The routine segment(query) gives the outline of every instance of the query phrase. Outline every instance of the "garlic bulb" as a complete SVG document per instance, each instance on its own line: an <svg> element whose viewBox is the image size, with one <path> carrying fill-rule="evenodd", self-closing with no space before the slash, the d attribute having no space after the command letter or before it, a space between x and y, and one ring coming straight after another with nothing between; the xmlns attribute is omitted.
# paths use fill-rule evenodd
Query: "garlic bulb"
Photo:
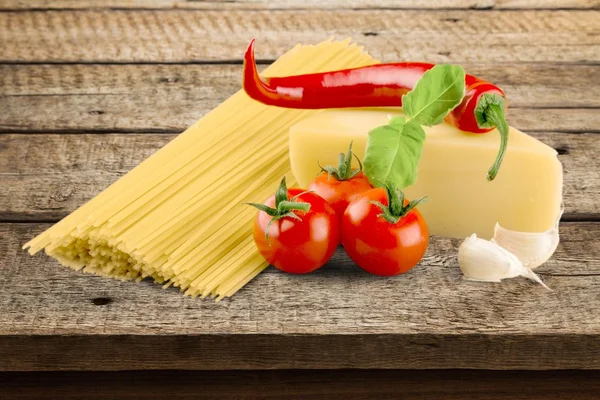
<svg viewBox="0 0 600 400"><path fill-rule="evenodd" d="M459 266L465 277L470 280L493 282L499 282L503 279L523 276L539 283L546 288L550 290L541 280L537 275L523 265L515 255L495 243L477 237L475 233L465 239L459 248L458 255Z"/></svg>
<svg viewBox="0 0 600 400"><path fill-rule="evenodd" d="M562 214L562 210L554 226L546 231L539 233L524 232L512 231L502 227L497 223L494 229L494 236L491 241L512 253L520 260L524 267L533 269L545 263L553 254L556 250L559 243L559 231L558 227L560 218Z"/></svg>

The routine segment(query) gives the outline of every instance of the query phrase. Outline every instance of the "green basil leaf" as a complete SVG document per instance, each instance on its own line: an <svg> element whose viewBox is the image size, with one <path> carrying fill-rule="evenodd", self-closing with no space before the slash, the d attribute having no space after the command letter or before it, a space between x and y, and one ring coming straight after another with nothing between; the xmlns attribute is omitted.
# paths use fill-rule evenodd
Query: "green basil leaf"
<svg viewBox="0 0 600 400"><path fill-rule="evenodd" d="M417 121L420 125L431 126L436 125L442 122L446 115L453 109L460 104L464 96L465 86L465 73L463 68L457 65L443 64L439 64L427 71L419 80L413 89L402 97L402 108L404 113L411 119Z"/></svg>
<svg viewBox="0 0 600 400"><path fill-rule="evenodd" d="M401 129L402 127L406 122L406 117L402 116L395 116L390 119L388 123L389 126L396 129Z"/></svg>
<svg viewBox="0 0 600 400"><path fill-rule="evenodd" d="M398 189L402 189L415 183L417 175L417 169L422 153L425 133L421 126L414 120L407 122L404 117L394 117L388 125L378 127L369 132L364 160L364 171L370 182L375 186L383 186L391 181Z"/></svg>

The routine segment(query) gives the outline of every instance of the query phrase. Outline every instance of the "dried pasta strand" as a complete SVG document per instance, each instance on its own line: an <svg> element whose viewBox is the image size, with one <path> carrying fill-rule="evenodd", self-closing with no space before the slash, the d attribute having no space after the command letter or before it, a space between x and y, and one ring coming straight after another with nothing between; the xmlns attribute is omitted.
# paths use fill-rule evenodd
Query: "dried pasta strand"
<svg viewBox="0 0 600 400"><path fill-rule="evenodd" d="M139 281L149 277L165 288L172 286L193 297L210 297L218 301L233 295L268 266L254 246L251 225L256 211L242 204L246 202L261 202L275 191L283 175L287 176L289 187L295 183L289 167L288 152L288 129L294 123L319 111L285 109L263 105L251 99L241 89L173 140L92 199L25 245L31 254L43 250L62 264L75 270L123 280ZM348 39L339 42L331 39L316 45L299 45L282 56L264 71L265 75L289 75L370 65L377 62Z"/></svg>

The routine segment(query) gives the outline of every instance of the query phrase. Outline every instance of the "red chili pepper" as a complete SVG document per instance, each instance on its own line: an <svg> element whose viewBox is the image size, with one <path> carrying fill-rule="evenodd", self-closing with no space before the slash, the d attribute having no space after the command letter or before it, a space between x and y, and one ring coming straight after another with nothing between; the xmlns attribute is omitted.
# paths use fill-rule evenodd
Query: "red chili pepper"
<svg viewBox="0 0 600 400"><path fill-rule="evenodd" d="M250 97L265 104L287 108L310 109L389 106L398 107L402 105L402 96L411 90L426 71L432 68L434 64L418 62L408 62L381 64L342 70L285 77L277 77L261 78L258 73L254 57L254 39L246 51L244 62L243 88ZM485 133L497 128L501 136L501 146L493 166L488 170L488 180L493 180L496 176L506 149L508 138L508 125L505 119L505 96L502 90L489 82L467 74L465 80L465 95L461 103L447 115L446 121L461 130L477 134Z"/></svg>

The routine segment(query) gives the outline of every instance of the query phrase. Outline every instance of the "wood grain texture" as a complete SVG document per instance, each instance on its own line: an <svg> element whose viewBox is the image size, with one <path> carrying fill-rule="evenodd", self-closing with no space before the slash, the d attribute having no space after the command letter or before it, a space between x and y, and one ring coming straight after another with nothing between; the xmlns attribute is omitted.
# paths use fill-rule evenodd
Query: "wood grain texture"
<svg viewBox="0 0 600 400"><path fill-rule="evenodd" d="M400 9L541 9L595 9L600 7L600 3L596 0L546 0L542 2L527 0L439 0L435 2L424 0L334 0L330 1L308 0L214 0L98 0L0 0L0 10L65 9L220 9L345 9L360 8L364 9L373 8Z"/></svg>
<svg viewBox="0 0 600 400"><path fill-rule="evenodd" d="M328 399L341 397L345 400L433 400L462 400L466 399L493 400L596 400L600 389L600 373L596 371L471 371L451 370L433 371L411 370L284 370L280 371L151 371L8 373L0 374L0 390L10 393L13 400L52 398L63 400L89 399L116 400L184 399L259 400L307 400Z"/></svg>
<svg viewBox="0 0 600 400"><path fill-rule="evenodd" d="M488 63L527 62L599 63L600 59L600 41L598 37L600 12L592 10L584 11L409 11L405 10L223 11L166 10L162 11L90 11L0 12L0 62L193 62L239 60L250 39L256 37L258 58L274 59L298 43L315 43L333 36L341 38L352 37L364 45L374 57L383 60L419 60L437 62L484 62Z"/></svg>
<svg viewBox="0 0 600 400"><path fill-rule="evenodd" d="M595 306L600 285L600 223L580 223L562 224L563 241L553 259L539 271L552 292L521 278L494 284L463 281L455 257L458 241L434 237L422 264L403 276L384 279L361 272L340 250L326 267L310 275L295 276L268 269L233 298L217 303L184 297L176 290L165 290L150 282L120 282L72 271L41 255L32 257L20 250L20 245L48 225L24 224L0 224L0 286L4 288L0 293L0 370L143 369L403 368L555 369L559 368L600 369L600 317Z"/></svg>
<svg viewBox="0 0 600 400"><path fill-rule="evenodd" d="M233 65L0 65L0 131L8 132L85 130L90 131L151 132L180 132L241 88L241 66ZM593 132L600 131L600 86L589 84L600 80L600 66L584 65L575 66L527 64L488 65L471 63L463 65L471 73L494 82L504 89L509 99L510 110L509 121L514 126L526 131L542 131Z"/></svg>
<svg viewBox="0 0 600 400"><path fill-rule="evenodd" d="M279 0L185 1L87 0L0 0L0 65L0 106L0 132L22 132L0 135L0 219L32 222L0 224L0 371L90 370L348 368L600 369L600 186L599 127L600 23L599 1L587 0L532 2L521 0L396 1L386 0L335 0L330 2ZM504 86L510 99L510 122L558 150L565 169L565 221L561 225L561 242L555 256L538 271L553 292L521 278L490 285L462 280L456 261L457 240L435 237L421 265L403 276L383 280L362 272L339 250L326 267L308 276L290 276L269 268L233 298L217 303L186 298L174 289L164 290L150 282L119 282L75 272L42 255L30 257L19 246L50 225L37 222L56 220L99 192L239 88L240 57L251 36L258 39L257 56L270 61L300 42L313 43L332 37L352 36L383 62L404 59L462 63L471 72ZM557 372L529 383L507 373L478 385L467 375L452 375L435 383L436 372L418 379L402 380L400 371L376 372L366 378L355 372L342 384L324 370L321 379L295 372L291 377L273 372L267 380L244 372L207 375L202 383L233 398L252 398L248 392L257 387L270 398L324 398L328 392L361 398L485 398L492 390L495 398L597 398L597 381L590 372L561 381ZM48 387L59 375L31 379L38 390L62 399L84 395L67 384ZM129 382L117 374L100 377L94 384L108 399ZM169 377L146 374L138 393L152 398ZM283 393L268 389L268 380L285 379ZM371 395L359 390L374 380L378 391ZM140 132L132 134L83 135L87 132ZM27 379L27 375L13 375L9 384ZM446 10L420 10L440 6ZM186 387L181 379L172 383Z"/></svg>
<svg viewBox="0 0 600 400"><path fill-rule="evenodd" d="M176 136L169 134L88 135L72 134L6 134L0 136L0 187L5 188L0 193L0 221L55 221L65 216L101 191ZM564 169L564 191L565 213L563 218L569 220L600 219L600 141L597 134L532 133L533 136L557 150Z"/></svg>
<svg viewBox="0 0 600 400"><path fill-rule="evenodd" d="M190 107L195 102L206 102L212 97L215 105L241 88L242 65L199 65L189 64L155 65L0 65L0 95L13 97L87 95L93 96L104 95L118 96L137 93L157 97L167 97L183 92L190 98ZM498 84L507 93L512 107L536 107L553 108L600 107L600 88L590 83L600 80L600 65L522 64L488 64L466 63L462 65L468 73ZM260 65L261 70L266 66Z"/></svg>

